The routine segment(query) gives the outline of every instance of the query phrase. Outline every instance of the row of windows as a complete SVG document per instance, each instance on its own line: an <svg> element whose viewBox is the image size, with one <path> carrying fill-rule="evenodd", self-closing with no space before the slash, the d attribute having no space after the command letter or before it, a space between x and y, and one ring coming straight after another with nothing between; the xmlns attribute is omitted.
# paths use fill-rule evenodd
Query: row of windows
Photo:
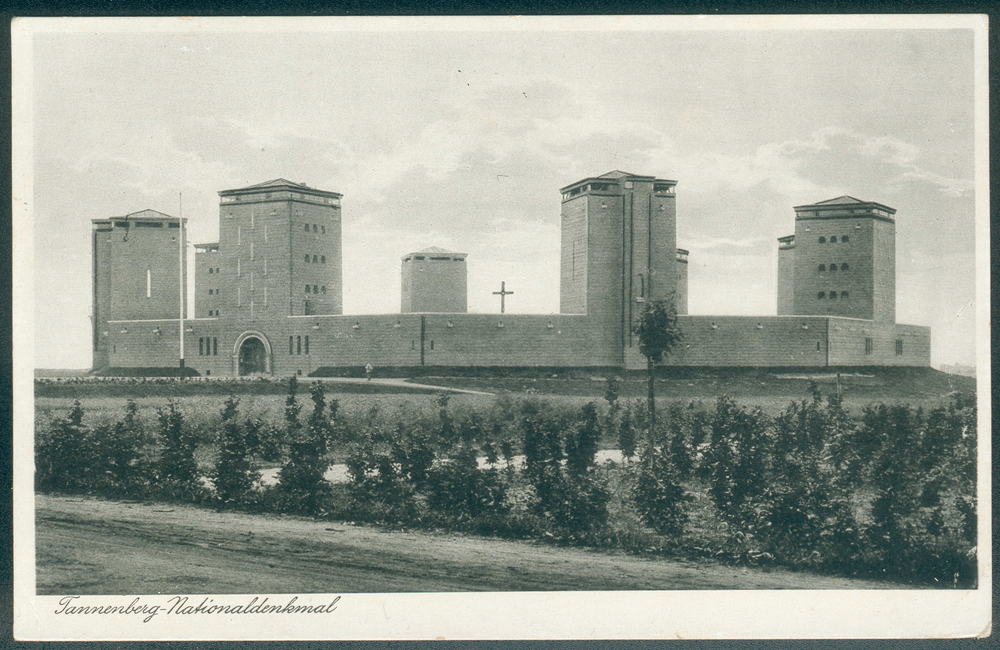
<svg viewBox="0 0 1000 650"><path fill-rule="evenodd" d="M838 270L838 265L835 263L831 263L829 266L829 271L834 272ZM849 269L849 265L847 263L843 263L839 265L840 271L846 271ZM821 263L818 267L818 272L823 272L827 271L827 265Z"/></svg>
<svg viewBox="0 0 1000 650"><path fill-rule="evenodd" d="M218 317L219 315L219 310L208 310L208 316L210 317L214 317L212 316Z"/></svg>
<svg viewBox="0 0 1000 650"><path fill-rule="evenodd" d="M304 259L304 263L317 263L326 264L326 259L325 255L319 255L321 256L305 254Z"/></svg>
<svg viewBox="0 0 1000 650"><path fill-rule="evenodd" d="M305 293L322 294L327 294L327 287L324 285L322 286L305 284Z"/></svg>
<svg viewBox="0 0 1000 650"><path fill-rule="evenodd" d="M209 289L208 292L209 295L219 295L222 291L218 289Z"/></svg>
<svg viewBox="0 0 1000 650"><path fill-rule="evenodd" d="M822 300L828 298L831 300L838 300L838 292L834 291L826 292L820 291L817 295L818 300ZM849 298L849 291L842 291L839 295L840 299L845 300Z"/></svg>
<svg viewBox="0 0 1000 650"><path fill-rule="evenodd" d="M199 339L199 355L204 356L209 355L214 356L218 356L217 341L217 337L203 337Z"/></svg>
<svg viewBox="0 0 1000 650"><path fill-rule="evenodd" d="M289 355L297 354L299 355L303 354L303 336L289 336ZM309 355L309 337L307 334L304 338L304 354Z"/></svg>
<svg viewBox="0 0 1000 650"><path fill-rule="evenodd" d="M868 356L873 355L874 347L873 339L866 337L865 340L865 355ZM895 342L895 353L898 357L904 354L903 347L903 340L898 338Z"/></svg>
<svg viewBox="0 0 1000 650"><path fill-rule="evenodd" d="M326 234L326 229L325 225L316 226L318 224L304 224L304 231L307 232Z"/></svg>
<svg viewBox="0 0 1000 650"><path fill-rule="evenodd" d="M208 271L209 274L219 274L221 270L217 267L213 268L209 268Z"/></svg>
<svg viewBox="0 0 1000 650"><path fill-rule="evenodd" d="M819 236L818 241L820 243L836 243L838 242L838 236L834 235L828 239L824 236ZM839 237L841 243L849 243L849 235L843 235Z"/></svg>

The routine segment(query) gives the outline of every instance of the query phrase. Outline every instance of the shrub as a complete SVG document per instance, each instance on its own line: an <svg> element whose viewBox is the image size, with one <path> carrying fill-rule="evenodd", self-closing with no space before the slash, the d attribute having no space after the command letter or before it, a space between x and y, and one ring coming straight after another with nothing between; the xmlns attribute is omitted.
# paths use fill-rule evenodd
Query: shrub
<svg viewBox="0 0 1000 650"><path fill-rule="evenodd" d="M75 491L84 490L88 487L91 468L89 437L89 429L82 424L84 411L77 399L66 417L54 419L50 425L47 433L39 437L36 443L35 459L35 479L36 487L41 490L56 490Z"/></svg>
<svg viewBox="0 0 1000 650"><path fill-rule="evenodd" d="M687 516L685 505L690 499L686 494L680 480L679 472L674 464L658 446L646 452L647 456L634 469L636 476L632 490L632 494L636 508L643 522L661 534L679 538L683 533Z"/></svg>
<svg viewBox="0 0 1000 650"><path fill-rule="evenodd" d="M298 419L300 407L295 397L297 382L293 376L289 383L289 395L286 401L286 437L288 441L289 457L279 474L279 482L291 508L303 512L316 513L328 486L324 476L328 466L326 457L332 432L326 411L325 391L321 382L314 383L311 387L311 396L313 407L307 426L303 427ZM336 416L336 402L332 402L331 418Z"/></svg>
<svg viewBox="0 0 1000 650"><path fill-rule="evenodd" d="M184 425L184 418L175 400L170 399L166 407L157 410L161 438L164 444L158 464L159 476L159 490L164 496L199 501L203 493L195 455L197 440Z"/></svg>
<svg viewBox="0 0 1000 650"><path fill-rule="evenodd" d="M248 430L255 433L255 425L251 422L241 426L237 420L239 399L231 395L225 402L222 412L222 427L219 443L219 450L212 477L218 499L222 502L236 504L248 502L252 495L254 484L260 479L260 474L252 468L250 445Z"/></svg>

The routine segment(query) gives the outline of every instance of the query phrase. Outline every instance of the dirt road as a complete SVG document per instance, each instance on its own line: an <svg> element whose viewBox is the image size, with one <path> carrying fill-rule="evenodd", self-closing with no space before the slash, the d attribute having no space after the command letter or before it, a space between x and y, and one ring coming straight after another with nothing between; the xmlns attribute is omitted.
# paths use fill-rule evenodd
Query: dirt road
<svg viewBox="0 0 1000 650"><path fill-rule="evenodd" d="M183 505L144 504L40 495L36 497L37 593L42 594L265 593L332 593L366 592L708 589L846 589L889 588L893 585L784 571L730 567L718 563L646 559L611 553L452 534L390 531L367 526L315 521L298 517L222 512Z"/></svg>

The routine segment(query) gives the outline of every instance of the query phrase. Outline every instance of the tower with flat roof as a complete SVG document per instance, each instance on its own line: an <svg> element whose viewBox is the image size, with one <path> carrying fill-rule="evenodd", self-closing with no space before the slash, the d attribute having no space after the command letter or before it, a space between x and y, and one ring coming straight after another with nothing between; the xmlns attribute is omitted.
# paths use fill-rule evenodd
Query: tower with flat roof
<svg viewBox="0 0 1000 650"><path fill-rule="evenodd" d="M895 323L895 209L876 202L863 201L848 195L813 204L796 206L795 236L779 238L779 314L844 316L887 323ZM789 293L792 307L789 313Z"/></svg>
<svg viewBox="0 0 1000 650"><path fill-rule="evenodd" d="M109 347L106 342L116 321L146 321L160 319L178 319L181 311L181 283L186 287L186 270L182 276L178 257L186 248L185 242L177 243L182 231L179 218L148 209L123 216L92 220L93 366L100 369L109 365ZM186 288L182 293L186 312Z"/></svg>
<svg viewBox="0 0 1000 650"><path fill-rule="evenodd" d="M466 253L453 252L439 247L432 247L407 254L401 257L401 313L467 313L467 280Z"/></svg>
<svg viewBox="0 0 1000 650"><path fill-rule="evenodd" d="M591 314L606 331L612 331L627 353L638 345L630 327L648 301L673 300L678 286L677 271L675 181L633 174L616 170L597 177L586 178L562 188L560 306L562 314Z"/></svg>
<svg viewBox="0 0 1000 650"><path fill-rule="evenodd" d="M220 223L219 242L198 246L198 263L197 290L199 317L218 317L249 322L265 317L342 314L341 194L317 189L283 179L275 180L242 188L220 191Z"/></svg>

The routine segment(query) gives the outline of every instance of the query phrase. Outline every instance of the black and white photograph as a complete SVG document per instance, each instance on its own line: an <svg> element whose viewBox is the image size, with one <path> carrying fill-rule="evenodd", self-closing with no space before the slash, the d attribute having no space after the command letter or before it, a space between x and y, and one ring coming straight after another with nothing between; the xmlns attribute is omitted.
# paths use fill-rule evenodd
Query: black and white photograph
<svg viewBox="0 0 1000 650"><path fill-rule="evenodd" d="M26 18L13 21L15 636L32 640L248 639L558 639L975 637L991 630L989 266L989 196L986 16L905 16L317 18Z"/></svg>

